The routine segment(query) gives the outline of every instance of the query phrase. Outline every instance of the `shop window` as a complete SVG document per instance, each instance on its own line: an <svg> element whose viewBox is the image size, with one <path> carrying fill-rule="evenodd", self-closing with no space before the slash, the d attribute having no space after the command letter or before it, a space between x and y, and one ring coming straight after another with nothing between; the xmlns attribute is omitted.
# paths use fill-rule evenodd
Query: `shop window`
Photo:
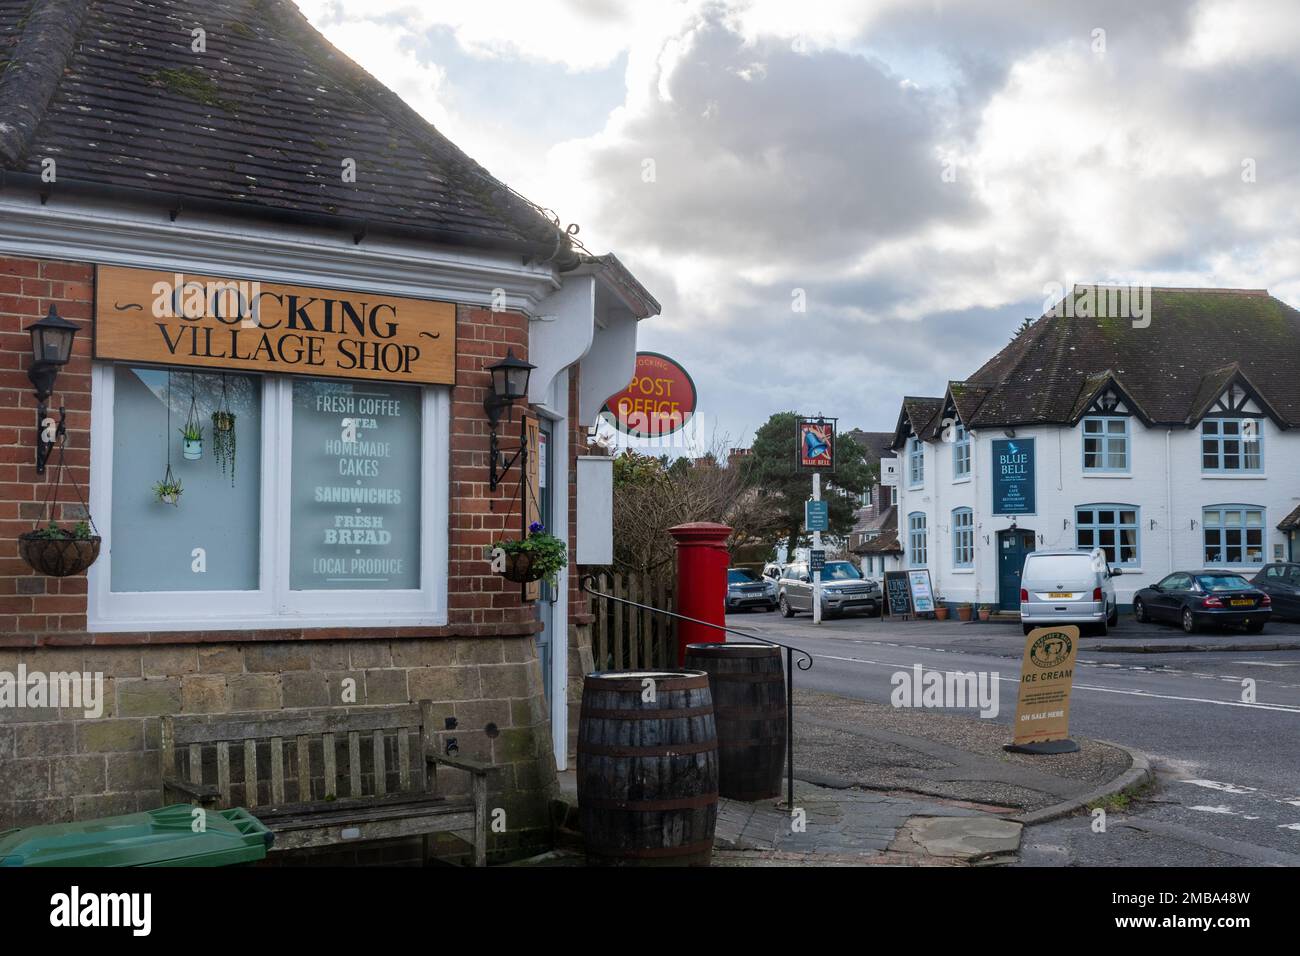
<svg viewBox="0 0 1300 956"><path fill-rule="evenodd" d="M88 625L92 631L185 630L292 627L438 625L446 623L449 403L447 389L364 381L343 381L96 364L93 379L91 508L106 539L102 558L91 568ZM234 448L213 449L213 413L224 408L234 415ZM191 416L204 430L202 457L186 459L180 430ZM172 473L183 489L176 505L159 501L152 487L164 475L169 450Z"/></svg>
<svg viewBox="0 0 1300 956"><path fill-rule="evenodd" d="M952 514L953 528L953 563L955 568L968 568L973 566L974 560L974 544L973 511L968 508L960 508L954 510Z"/></svg>
<svg viewBox="0 0 1300 956"><path fill-rule="evenodd" d="M1258 506L1244 505L1215 505L1203 509L1202 520L1205 563L1209 567L1243 565L1256 565L1264 563L1264 509Z"/></svg>
<svg viewBox="0 0 1300 956"><path fill-rule="evenodd" d="M294 590L402 590L419 588L420 557L419 540L421 439L420 389L368 382L356 383L295 379L292 383L292 469L290 508L290 587Z"/></svg>
<svg viewBox="0 0 1300 956"><path fill-rule="evenodd" d="M1232 473L1237 472L1262 472L1262 421L1255 419L1234 419L1220 418L1203 420L1201 428L1202 452L1202 470L1206 472Z"/></svg>
<svg viewBox="0 0 1300 956"><path fill-rule="evenodd" d="M113 592L255 591L259 588L261 520L259 486L261 467L262 389L258 377L234 374L214 375L178 370L118 366L114 367L113 444L111 526L124 532L114 536L110 567L110 587ZM236 417L234 461L217 461L211 415L224 407ZM181 430L192 415L204 433L199 460L186 460ZM175 506L159 502L154 486L164 478L168 465L183 491Z"/></svg>
<svg viewBox="0 0 1300 956"><path fill-rule="evenodd" d="M1102 548L1110 566L1135 567L1140 565L1140 534L1139 509L1134 506L1118 504L1099 504L1083 506L1076 509L1076 546L1080 549Z"/></svg>
<svg viewBox="0 0 1300 956"><path fill-rule="evenodd" d="M1129 419L1124 417L1090 417L1083 420L1083 467L1085 472L1127 472L1129 468Z"/></svg>
<svg viewBox="0 0 1300 956"><path fill-rule="evenodd" d="M971 469L971 438L964 425L956 424L955 441L953 448L953 472L954 480L959 480L970 477Z"/></svg>
<svg viewBox="0 0 1300 956"><path fill-rule="evenodd" d="M911 513L908 518L909 555L909 562L911 567L923 567L927 565L928 556L927 551L927 519L925 513Z"/></svg>

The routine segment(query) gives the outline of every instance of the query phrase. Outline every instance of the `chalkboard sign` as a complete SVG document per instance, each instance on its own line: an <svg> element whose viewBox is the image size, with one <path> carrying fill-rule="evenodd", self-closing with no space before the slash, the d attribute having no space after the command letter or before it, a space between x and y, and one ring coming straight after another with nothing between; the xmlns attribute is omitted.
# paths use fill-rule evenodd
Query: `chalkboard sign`
<svg viewBox="0 0 1300 956"><path fill-rule="evenodd" d="M885 593L888 606L888 611L891 616L912 615L911 591L907 573L900 571L885 571L884 576Z"/></svg>

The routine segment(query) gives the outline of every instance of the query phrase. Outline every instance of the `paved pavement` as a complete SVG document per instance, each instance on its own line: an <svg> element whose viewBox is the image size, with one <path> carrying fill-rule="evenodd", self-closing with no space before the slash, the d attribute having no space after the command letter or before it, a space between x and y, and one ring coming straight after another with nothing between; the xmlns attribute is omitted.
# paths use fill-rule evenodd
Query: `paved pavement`
<svg viewBox="0 0 1300 956"><path fill-rule="evenodd" d="M1159 785L1149 794L1109 813L1104 834L1094 832L1092 818L1084 815L1034 827L1025 834L1021 860L1028 864L1142 865L1300 864L1300 651L1246 651L1262 638L1243 635L1209 635L1229 650L1151 652L1152 642L1186 642L1180 631L1125 621L1106 638L1084 638L1071 708L1071 733L1136 748L1150 755ZM806 616L787 621L771 613L730 615L728 623L806 649L816 657L813 670L796 674L796 687L881 704L889 700L892 673L920 664L927 669L996 672L1001 689L1000 713L983 723L1007 734L1014 711L1023 634L1015 625L847 618L814 626ZM1272 621L1263 639L1300 642L1300 626ZM1100 651L1096 647L1139 645L1142 651ZM1246 680L1253 681L1254 699L1244 696Z"/></svg>

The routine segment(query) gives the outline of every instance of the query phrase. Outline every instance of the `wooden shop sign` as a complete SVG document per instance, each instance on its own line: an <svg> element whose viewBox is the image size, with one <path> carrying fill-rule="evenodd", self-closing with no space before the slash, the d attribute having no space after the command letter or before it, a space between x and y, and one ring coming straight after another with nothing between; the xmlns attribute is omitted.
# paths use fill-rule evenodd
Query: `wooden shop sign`
<svg viewBox="0 0 1300 956"><path fill-rule="evenodd" d="M99 265L96 277L94 355L96 359L425 384L455 384L455 304L367 292L342 291L208 276Z"/></svg>

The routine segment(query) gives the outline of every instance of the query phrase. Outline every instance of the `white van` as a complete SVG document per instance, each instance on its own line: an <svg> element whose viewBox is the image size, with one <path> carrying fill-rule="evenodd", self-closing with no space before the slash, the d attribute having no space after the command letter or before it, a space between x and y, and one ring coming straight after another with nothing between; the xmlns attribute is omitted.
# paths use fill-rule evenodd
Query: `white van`
<svg viewBox="0 0 1300 956"><path fill-rule="evenodd" d="M1118 621L1118 608L1112 578L1121 574L1121 570L1109 567L1104 551L1094 548L1090 551L1077 550L1033 551L1026 556L1022 571L1020 597L1021 619L1025 635L1035 628L1060 624L1075 624L1103 636Z"/></svg>

